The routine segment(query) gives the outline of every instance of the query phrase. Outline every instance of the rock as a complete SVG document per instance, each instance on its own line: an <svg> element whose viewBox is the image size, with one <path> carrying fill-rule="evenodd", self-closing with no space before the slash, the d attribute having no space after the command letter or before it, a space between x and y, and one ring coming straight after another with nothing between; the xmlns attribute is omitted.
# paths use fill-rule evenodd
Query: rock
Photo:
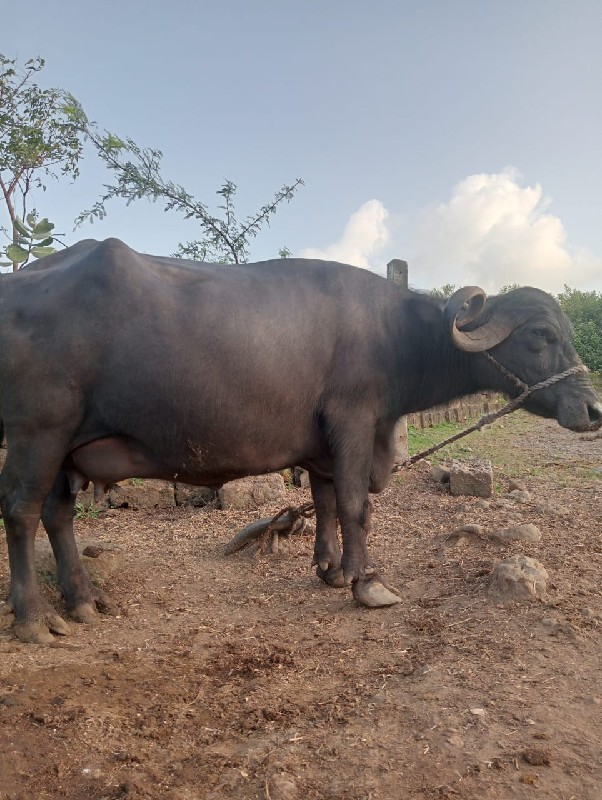
<svg viewBox="0 0 602 800"><path fill-rule="evenodd" d="M450 482L450 471L449 467L442 465L434 465L431 470L431 479L437 483L446 484Z"/></svg>
<svg viewBox="0 0 602 800"><path fill-rule="evenodd" d="M122 549L110 543L80 539L76 536L76 545L85 569L93 583L97 585L104 585L116 574L123 571L124 565L124 554ZM56 579L56 562L49 541L43 538L36 538L35 542L36 558L36 567L42 580L47 581L50 577L52 584Z"/></svg>
<svg viewBox="0 0 602 800"><path fill-rule="evenodd" d="M486 498L491 497L493 493L493 477L491 463L488 459L478 459L464 460L453 459L450 468L450 490L452 495L468 495Z"/></svg>
<svg viewBox="0 0 602 800"><path fill-rule="evenodd" d="M508 493L508 497L512 500L516 502L523 503L527 503L531 501L532 497L531 493L526 490L514 489Z"/></svg>
<svg viewBox="0 0 602 800"><path fill-rule="evenodd" d="M203 507L208 505L217 499L217 490L204 486L194 486L176 482L174 486L175 505L184 506Z"/></svg>
<svg viewBox="0 0 602 800"><path fill-rule="evenodd" d="M219 490L218 494L222 509L227 510L237 509L239 510L254 509L266 503L284 501L286 497L284 478L279 472L267 475L246 477L226 484Z"/></svg>
<svg viewBox="0 0 602 800"><path fill-rule="evenodd" d="M537 526L532 523L526 523L518 526L502 529L489 534L490 538L500 542L524 541L529 542L537 542L541 541L542 535Z"/></svg>
<svg viewBox="0 0 602 800"><path fill-rule="evenodd" d="M175 505L173 485L165 481L147 479L143 480L134 479L113 486L108 493L108 505L113 508L127 508L136 510L145 508L168 507Z"/></svg>
<svg viewBox="0 0 602 800"><path fill-rule="evenodd" d="M547 503L540 503L534 509L537 513L542 514L546 514L552 516L566 516L570 515L570 511L567 507L563 506L557 506Z"/></svg>
<svg viewBox="0 0 602 800"><path fill-rule="evenodd" d="M475 507L484 510L488 509L490 507L490 503L486 500L482 499L478 499L475 503Z"/></svg>
<svg viewBox="0 0 602 800"><path fill-rule="evenodd" d="M484 529L479 525L469 523L455 529L450 534L443 534L436 537L436 541L440 547L449 547L462 548L471 543L478 541L482 541L484 537Z"/></svg>
<svg viewBox="0 0 602 800"><path fill-rule="evenodd" d="M540 748L530 747L521 753L522 760L533 766L549 766L551 762L550 754L547 751Z"/></svg>
<svg viewBox="0 0 602 800"><path fill-rule="evenodd" d="M512 479L509 483L508 491L511 492L515 490L522 491L527 491L527 487L523 481L519 479Z"/></svg>
<svg viewBox="0 0 602 800"><path fill-rule="evenodd" d="M307 471L300 467L294 467L293 474L293 482L295 487L302 488L306 488L310 487L309 474Z"/></svg>
<svg viewBox="0 0 602 800"><path fill-rule="evenodd" d="M548 573L540 562L522 554L518 554L501 561L496 565L493 572L489 589L490 594L498 599L519 600L528 600L541 599L545 596L547 585Z"/></svg>
<svg viewBox="0 0 602 800"><path fill-rule="evenodd" d="M501 508L512 508L513 504L511 500L504 498L500 498L495 501L495 506Z"/></svg>

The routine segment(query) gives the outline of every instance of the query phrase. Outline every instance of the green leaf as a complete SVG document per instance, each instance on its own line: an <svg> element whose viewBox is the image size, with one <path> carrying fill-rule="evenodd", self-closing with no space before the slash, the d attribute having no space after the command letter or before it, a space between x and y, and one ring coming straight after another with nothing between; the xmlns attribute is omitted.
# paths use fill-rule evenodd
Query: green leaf
<svg viewBox="0 0 602 800"><path fill-rule="evenodd" d="M14 226L18 233L27 238L27 239L31 238L31 233L20 218L16 215L14 222Z"/></svg>
<svg viewBox="0 0 602 800"><path fill-rule="evenodd" d="M51 247L34 246L31 250L32 255L38 258L42 258L51 254L55 252L57 248Z"/></svg>
<svg viewBox="0 0 602 800"><path fill-rule="evenodd" d="M18 245L12 244L6 248L6 254L9 259L14 263L22 263L28 260L29 256L29 252Z"/></svg>
<svg viewBox="0 0 602 800"><path fill-rule="evenodd" d="M37 239L43 239L47 237L54 227L54 224L49 222L48 218L44 218L33 227L32 234L32 238Z"/></svg>
<svg viewBox="0 0 602 800"><path fill-rule="evenodd" d="M11 266L13 262L1 261L0 262L0 267Z"/></svg>
<svg viewBox="0 0 602 800"><path fill-rule="evenodd" d="M27 214L26 219L27 224L32 228L34 228L36 224L37 216L37 214L35 210Z"/></svg>
<svg viewBox="0 0 602 800"><path fill-rule="evenodd" d="M53 244L54 240L52 236L50 236L43 240L38 242L35 246L36 247L45 247Z"/></svg>

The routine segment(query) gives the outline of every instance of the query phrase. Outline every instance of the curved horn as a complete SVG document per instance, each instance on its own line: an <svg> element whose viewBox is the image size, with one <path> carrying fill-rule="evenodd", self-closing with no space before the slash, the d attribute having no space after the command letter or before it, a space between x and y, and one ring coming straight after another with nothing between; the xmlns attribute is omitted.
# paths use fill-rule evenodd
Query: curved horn
<svg viewBox="0 0 602 800"><path fill-rule="evenodd" d="M509 322L495 317L491 318L479 326L472 326L472 330L464 330L467 326L479 317L485 306L486 300L485 292L479 287L463 287L452 295L447 302L444 309L444 318L446 326L450 331L454 345L463 351L472 352L482 352L495 346L507 338L511 333L514 327Z"/></svg>

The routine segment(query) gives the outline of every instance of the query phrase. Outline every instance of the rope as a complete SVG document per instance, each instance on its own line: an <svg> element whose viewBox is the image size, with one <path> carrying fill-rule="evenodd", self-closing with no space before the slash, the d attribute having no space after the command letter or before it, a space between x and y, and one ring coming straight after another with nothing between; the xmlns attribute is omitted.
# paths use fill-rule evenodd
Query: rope
<svg viewBox="0 0 602 800"><path fill-rule="evenodd" d="M574 374L581 372L588 372L588 368L581 363L537 383L530 387L507 369L488 353L484 352L487 359L521 390L521 394L508 402L497 411L483 415L477 422L466 429L419 453L404 461L394 464L391 472L398 472L423 459L447 445L477 430L481 430L484 425L488 425L517 409L523 403L526 398L536 391L552 385Z"/></svg>
<svg viewBox="0 0 602 800"><path fill-rule="evenodd" d="M552 385L574 374L582 372L588 372L588 368L581 363L537 383L530 387L507 369L488 353L483 352L487 359L521 390L521 394L508 402L497 411L483 415L478 421L466 429L417 454L402 462L398 462L393 465L391 472L395 473L409 467L449 444L469 434L478 430L515 410L534 392ZM273 524L284 514L288 512L295 518L312 516L315 510L312 502L308 502L296 508L288 507L282 510L271 520L262 536L268 536L273 530Z"/></svg>

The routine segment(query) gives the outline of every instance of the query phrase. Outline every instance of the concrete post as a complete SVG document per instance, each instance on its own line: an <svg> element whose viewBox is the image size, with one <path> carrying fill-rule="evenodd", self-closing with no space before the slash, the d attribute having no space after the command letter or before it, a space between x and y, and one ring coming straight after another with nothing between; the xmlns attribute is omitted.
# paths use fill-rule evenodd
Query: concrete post
<svg viewBox="0 0 602 800"><path fill-rule="evenodd" d="M408 288L408 262L398 259L392 259L387 265L387 278L397 284L406 289Z"/></svg>
<svg viewBox="0 0 602 800"><path fill-rule="evenodd" d="M408 262L398 259L393 259L387 265L387 278L403 288L408 289ZM395 428L395 442L396 458L403 461L409 457L408 444L407 421L406 417L402 417L398 422Z"/></svg>

